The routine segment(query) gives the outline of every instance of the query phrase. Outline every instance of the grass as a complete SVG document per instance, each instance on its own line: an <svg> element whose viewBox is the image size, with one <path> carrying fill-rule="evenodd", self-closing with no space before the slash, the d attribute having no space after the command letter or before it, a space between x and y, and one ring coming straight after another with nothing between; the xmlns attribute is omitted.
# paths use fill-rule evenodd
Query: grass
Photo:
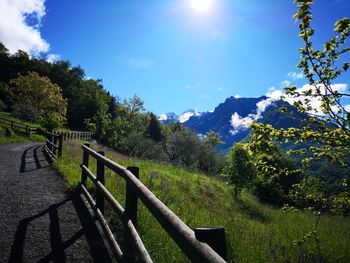
<svg viewBox="0 0 350 263"><path fill-rule="evenodd" d="M28 137L21 133L17 132L11 128L7 128L0 126L0 145L3 144L15 143L22 142L41 142L45 141L45 137L37 134L32 134ZM0 116L5 117L10 120L11 120L22 123L22 124L27 125L33 127L40 127L36 124L35 124L28 122L23 121L14 117L9 113L5 112L0 112Z"/></svg>
<svg viewBox="0 0 350 263"><path fill-rule="evenodd" d="M0 127L0 145L3 144L15 143L24 142L41 142L45 141L45 138L41 135L35 134L31 134L31 136L29 137L15 133L14 131L8 128L6 132L6 128L2 127Z"/></svg>
<svg viewBox="0 0 350 263"><path fill-rule="evenodd" d="M293 245L293 241L300 239L307 233L313 230L316 218L313 214L305 212L284 212L280 209L264 205L247 193L243 193L241 199L236 201L232 198L231 189L221 181L201 174L165 164L129 158L101 147L96 144L91 144L94 149L105 150L107 156L125 167L130 166L138 166L140 170L140 180L161 200L171 209L188 225L193 228L204 226L224 226L227 234L227 243L230 262L318 262L310 259L312 255L321 255L329 262L350 262L350 222L349 218L334 216L322 216L318 230L320 251L314 238L310 238L301 246ZM141 237L155 262L189 262L170 238L143 205L140 205L138 213L139 230ZM82 159L81 141L69 141L64 144L63 158L57 161L56 168L64 177L69 188L73 189L80 180L81 172L79 165ZM106 186L120 203L124 204L125 185L122 179L107 169L106 174ZM91 171L96 172L96 164L90 156L89 166ZM91 182L88 187L92 188Z"/></svg>

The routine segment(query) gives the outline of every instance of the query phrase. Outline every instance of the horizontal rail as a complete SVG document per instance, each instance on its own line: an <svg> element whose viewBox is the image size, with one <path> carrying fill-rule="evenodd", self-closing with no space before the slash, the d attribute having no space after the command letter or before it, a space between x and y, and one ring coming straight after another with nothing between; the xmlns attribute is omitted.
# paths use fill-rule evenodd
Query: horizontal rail
<svg viewBox="0 0 350 263"><path fill-rule="evenodd" d="M133 241L137 250L141 260L144 262L152 263L153 262L146 249L136 229L131 220L127 216L123 207L119 203L105 187L93 174L85 165L80 165L83 171L92 181L95 185L98 190L106 199L113 209L117 214L124 224L124 225Z"/></svg>
<svg viewBox="0 0 350 263"><path fill-rule="evenodd" d="M48 139L46 139L46 143L50 144L51 146L57 149L59 148L59 146L55 144Z"/></svg>
<svg viewBox="0 0 350 263"><path fill-rule="evenodd" d="M53 136L58 138L60 135L60 134L50 132L46 132L47 135Z"/></svg>
<svg viewBox="0 0 350 263"><path fill-rule="evenodd" d="M148 209L177 244L190 260L197 262L212 262L223 263L227 262L219 256L210 246L197 240L193 231L180 219L144 185L129 171L122 166L112 161L88 147L82 144L82 149L100 161L106 166L117 173L124 178Z"/></svg>
<svg viewBox="0 0 350 263"><path fill-rule="evenodd" d="M48 153L53 157L56 159L57 157L47 146L46 144L45 147L44 147L47 152Z"/></svg>
<svg viewBox="0 0 350 263"><path fill-rule="evenodd" d="M84 186L85 185L80 185L82 192L86 198L90 205L94 211L97 217L108 240L114 253L117 257L117 260L120 260L122 258L123 254L110 229L101 212L97 207L96 204L91 196L87 190Z"/></svg>

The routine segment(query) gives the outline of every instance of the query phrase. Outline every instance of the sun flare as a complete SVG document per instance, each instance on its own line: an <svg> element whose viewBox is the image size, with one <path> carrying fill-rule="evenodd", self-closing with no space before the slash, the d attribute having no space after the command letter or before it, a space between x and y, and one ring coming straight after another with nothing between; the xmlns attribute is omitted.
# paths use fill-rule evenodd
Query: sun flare
<svg viewBox="0 0 350 263"><path fill-rule="evenodd" d="M190 0L191 6L195 12L200 13L205 13L209 12L212 6L213 2L213 0Z"/></svg>

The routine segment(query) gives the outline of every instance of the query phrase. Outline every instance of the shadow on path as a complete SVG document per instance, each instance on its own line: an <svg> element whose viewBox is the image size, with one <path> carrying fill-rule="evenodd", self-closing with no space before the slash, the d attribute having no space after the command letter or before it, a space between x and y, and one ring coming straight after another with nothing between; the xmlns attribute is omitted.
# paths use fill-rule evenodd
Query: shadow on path
<svg viewBox="0 0 350 263"><path fill-rule="evenodd" d="M35 145L37 146L32 146L24 150L24 151L21 158L20 173L24 173L34 171L38 169L42 169L51 166L52 160L44 153L42 145Z"/></svg>
<svg viewBox="0 0 350 263"><path fill-rule="evenodd" d="M65 250L72 246L79 239L84 236L89 247L90 258L91 258L93 262L112 262L108 250L105 245L98 228L95 223L95 219L91 215L86 207L84 202L78 192L73 192L70 198L61 201L50 206L46 209L33 216L22 219L17 227L13 244L12 244L10 257L8 263L19 263L24 261L23 257L25 252L25 242L27 235L28 226L36 220L49 214L49 226L50 252L37 261L40 262L67 262ZM77 216L81 224L81 229L74 233L68 230L70 237L65 240L62 239L62 232L68 232L63 230L60 222L65 221L64 214L60 219L58 209L65 205L73 206L71 208L75 210Z"/></svg>

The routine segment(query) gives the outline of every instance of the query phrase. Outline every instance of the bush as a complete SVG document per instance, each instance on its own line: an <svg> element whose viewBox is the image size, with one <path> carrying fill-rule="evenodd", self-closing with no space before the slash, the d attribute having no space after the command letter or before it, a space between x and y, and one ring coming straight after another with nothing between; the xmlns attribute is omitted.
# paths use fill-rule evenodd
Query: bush
<svg viewBox="0 0 350 263"><path fill-rule="evenodd" d="M13 107L12 115L20 119L32 122L37 122L39 117L38 112L33 107L29 105L19 104L15 104Z"/></svg>

